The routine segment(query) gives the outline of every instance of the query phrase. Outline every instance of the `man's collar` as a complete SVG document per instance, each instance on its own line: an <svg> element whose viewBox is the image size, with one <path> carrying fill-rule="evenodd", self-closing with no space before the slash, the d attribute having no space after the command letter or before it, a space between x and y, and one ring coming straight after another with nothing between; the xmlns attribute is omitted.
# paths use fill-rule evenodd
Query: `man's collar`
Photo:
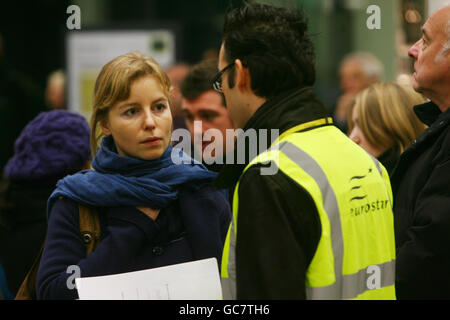
<svg viewBox="0 0 450 320"><path fill-rule="evenodd" d="M279 129L278 133L281 134L287 130L300 124L326 117L327 115L325 107L317 98L312 87L303 87L283 93L274 98L267 101L259 108L249 120L243 129L244 132L250 129L258 130L265 129L270 131L264 138L268 140L262 145L270 146L273 141L272 138L278 138L271 135L270 129ZM216 187L220 189L234 186L237 182L242 172L251 160L248 154L250 139L244 139L245 148L245 162L240 164L235 161L239 158L237 154L238 149L236 145L234 151L234 164L226 164L222 169L218 177L215 182ZM261 144L260 137L256 134L258 141L254 144L260 148ZM265 150L258 150L259 154Z"/></svg>
<svg viewBox="0 0 450 320"><path fill-rule="evenodd" d="M430 127L438 118L442 113L438 106L434 103L432 101L428 101L428 102L418 105L414 106L414 111L419 119L425 124Z"/></svg>

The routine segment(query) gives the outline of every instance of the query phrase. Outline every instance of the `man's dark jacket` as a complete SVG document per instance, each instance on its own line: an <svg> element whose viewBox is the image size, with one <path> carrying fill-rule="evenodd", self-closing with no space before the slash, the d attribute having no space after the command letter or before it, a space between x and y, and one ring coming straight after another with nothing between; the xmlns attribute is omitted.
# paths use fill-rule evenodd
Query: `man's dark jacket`
<svg viewBox="0 0 450 320"><path fill-rule="evenodd" d="M450 299L450 108L443 112L431 101L413 108L419 119L430 127L402 154L391 180L394 196L394 217L396 236L397 257L396 270L396 290L398 299Z"/></svg>
<svg viewBox="0 0 450 320"><path fill-rule="evenodd" d="M239 190L238 227L236 250L236 271L237 299L306 299L305 279L307 269L315 253L321 234L321 226L318 211L310 195L294 181L279 170L275 175L260 175L261 165L255 165L248 169L240 182ZM268 129L279 129L279 134L300 124L327 117L326 109L317 99L311 86L286 93L268 101L259 108L247 123L245 129ZM246 158L246 164L226 165L219 175L216 184L219 188L229 187L231 197L236 184L243 170L251 159ZM266 143L270 147L270 140ZM258 154L264 151L259 149Z"/></svg>

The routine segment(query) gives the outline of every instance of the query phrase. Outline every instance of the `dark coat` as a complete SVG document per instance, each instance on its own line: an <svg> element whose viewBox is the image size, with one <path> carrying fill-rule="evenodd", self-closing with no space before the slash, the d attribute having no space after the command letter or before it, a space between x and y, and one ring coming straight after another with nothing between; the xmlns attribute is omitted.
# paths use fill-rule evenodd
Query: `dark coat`
<svg viewBox="0 0 450 320"><path fill-rule="evenodd" d="M377 159L386 169L389 175L391 175L394 169L397 164L400 157L400 151L398 147L394 146L385 151L384 153L380 155Z"/></svg>
<svg viewBox="0 0 450 320"><path fill-rule="evenodd" d="M3 264L9 290L14 296L32 265L35 259L38 254L44 240L46 232L46 208L47 200L55 186L56 181L50 182L42 182L38 183L26 182L20 183L8 182L6 189L2 195L1 215L3 222L9 226L4 225L0 227L0 264Z"/></svg>
<svg viewBox="0 0 450 320"><path fill-rule="evenodd" d="M231 218L231 209L222 193L209 187L205 187L195 192L185 189L180 191L179 198L161 211L155 221L134 207L99 208L99 215L101 230L101 242L95 251L86 257L85 248L80 234L78 204L72 200L64 198L56 201L50 214L46 242L39 268L36 284L38 299L76 299L78 295L75 289L70 290L66 284L67 280L73 273L67 273L69 265L79 265L81 277L100 276L142 270L213 257L217 258L219 266L224 242Z"/></svg>
<svg viewBox="0 0 450 320"><path fill-rule="evenodd" d="M450 108L442 113L435 104L430 102L417 106L414 109L420 120L430 127L401 155L398 165L392 174L391 181L393 189L397 255L396 274L396 282L397 298L402 299L450 299Z"/></svg>

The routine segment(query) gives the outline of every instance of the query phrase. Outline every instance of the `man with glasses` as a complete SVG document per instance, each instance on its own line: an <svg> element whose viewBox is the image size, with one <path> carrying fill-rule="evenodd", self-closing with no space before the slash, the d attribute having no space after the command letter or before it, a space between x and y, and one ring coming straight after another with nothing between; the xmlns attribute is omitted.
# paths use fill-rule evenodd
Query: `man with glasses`
<svg viewBox="0 0 450 320"><path fill-rule="evenodd" d="M224 299L395 299L394 277L395 249L390 185L386 170L334 126L323 105L316 97L312 86L315 80L314 47L307 33L307 22L300 12L259 4L246 4L229 12L226 17L218 65L218 71L213 87L224 95L229 114L235 126L244 130L279 129L280 137L270 141L270 148L258 151L258 156L252 159L248 155L244 163L226 164L215 184L220 188L229 187L233 192L233 218L224 247L221 270ZM279 167L271 174L266 174L267 165Z"/></svg>

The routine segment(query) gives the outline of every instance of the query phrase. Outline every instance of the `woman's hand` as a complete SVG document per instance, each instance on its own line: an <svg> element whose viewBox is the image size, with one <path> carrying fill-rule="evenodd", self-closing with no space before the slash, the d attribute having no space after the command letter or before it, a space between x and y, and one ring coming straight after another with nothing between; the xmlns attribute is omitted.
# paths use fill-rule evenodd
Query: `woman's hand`
<svg viewBox="0 0 450 320"><path fill-rule="evenodd" d="M153 220L156 220L160 211L160 209L151 209L153 208L138 206L140 207L135 207L139 210L144 213Z"/></svg>

